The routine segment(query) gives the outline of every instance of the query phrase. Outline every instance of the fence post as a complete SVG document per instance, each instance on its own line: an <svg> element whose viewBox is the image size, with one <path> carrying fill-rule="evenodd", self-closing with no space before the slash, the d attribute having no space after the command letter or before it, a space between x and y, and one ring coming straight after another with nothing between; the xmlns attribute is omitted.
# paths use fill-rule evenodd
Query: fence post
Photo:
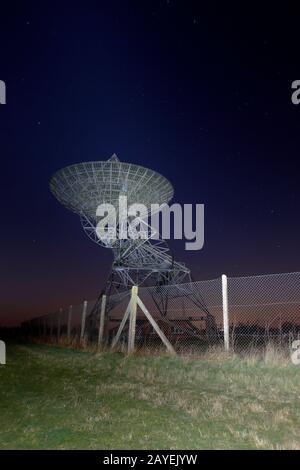
<svg viewBox="0 0 300 470"><path fill-rule="evenodd" d="M111 348L113 349L119 340L120 337L125 325L128 318L130 314L131 302L131 298L128 304L122 320L120 324L117 332L111 343Z"/></svg>
<svg viewBox="0 0 300 470"><path fill-rule="evenodd" d="M106 300L106 295L102 295L101 305L100 318L99 326L98 341L98 348L103 342L104 324L105 320L105 316Z"/></svg>
<svg viewBox="0 0 300 470"><path fill-rule="evenodd" d="M50 337L52 340L53 330L53 325L54 321L53 314L51 314L50 321Z"/></svg>
<svg viewBox="0 0 300 470"><path fill-rule="evenodd" d="M82 341L84 337L85 328L85 324L87 308L87 301L84 301L83 306L82 314L81 327L80 341Z"/></svg>
<svg viewBox="0 0 300 470"><path fill-rule="evenodd" d="M137 302L138 292L138 288L137 286L133 286L131 292L130 316L129 322L128 343L128 353L130 353L134 351L135 342L136 322Z"/></svg>
<svg viewBox="0 0 300 470"><path fill-rule="evenodd" d="M67 332L67 336L68 340L70 340L71 330L72 313L72 305L69 306L68 317Z"/></svg>
<svg viewBox="0 0 300 470"><path fill-rule="evenodd" d="M173 347L163 332L159 327L144 304L140 298L141 297L137 297L137 303L156 332L162 341L165 345L167 349L171 354L176 355L176 353Z"/></svg>
<svg viewBox="0 0 300 470"><path fill-rule="evenodd" d="M222 293L223 313L223 321L224 341L224 346L226 351L230 350L229 349L229 322L228 301L228 286L227 277L224 273L222 276Z"/></svg>
<svg viewBox="0 0 300 470"><path fill-rule="evenodd" d="M61 327L61 322L62 308L60 308L59 311L58 315L57 330L57 339L59 342Z"/></svg>

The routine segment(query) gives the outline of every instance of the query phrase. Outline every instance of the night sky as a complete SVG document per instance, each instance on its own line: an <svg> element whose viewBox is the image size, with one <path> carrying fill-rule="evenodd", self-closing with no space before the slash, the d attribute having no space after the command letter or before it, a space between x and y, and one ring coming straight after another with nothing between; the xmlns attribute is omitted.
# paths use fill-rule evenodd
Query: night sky
<svg viewBox="0 0 300 470"><path fill-rule="evenodd" d="M300 78L299 39L299 14L293 9L280 10L274 3L266 12L244 5L241 11L212 7L208 10L203 2L167 0L139 1L110 1L91 2L6 2L1 4L0 27L0 79L6 81L7 105L0 105L1 175L1 307L0 324L13 324L27 318L96 297L102 288L112 260L111 252L99 247L88 239L81 228L79 218L60 205L49 192L49 179L56 170L76 162L108 159L115 152L122 161L140 164L160 172L171 181L175 189L174 203L205 203L205 246L200 252L186 252L183 241L170 242L177 260L186 262L191 268L195 279L217 278L223 273L233 276L300 270L299 249L299 139L300 107L291 103L291 83Z"/></svg>

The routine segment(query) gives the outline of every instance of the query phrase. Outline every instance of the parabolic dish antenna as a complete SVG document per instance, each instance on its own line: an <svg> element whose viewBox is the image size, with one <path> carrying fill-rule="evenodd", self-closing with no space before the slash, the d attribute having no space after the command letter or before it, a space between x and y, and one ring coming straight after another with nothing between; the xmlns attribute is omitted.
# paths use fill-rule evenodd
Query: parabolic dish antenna
<svg viewBox="0 0 300 470"><path fill-rule="evenodd" d="M185 282L190 282L190 270L182 263L175 262L165 241L160 238L153 240L150 235L148 239L130 239L104 243L98 236L96 230L98 222L96 212L99 205L104 203L113 205L118 217L119 197L126 195L128 208L131 204L143 204L146 208L148 214L153 213L151 205L156 204L160 206L167 203L172 199L174 191L170 182L162 175L150 169L135 164L120 162L115 153L109 160L79 163L64 168L56 172L49 183L51 191L58 201L73 212L79 215L83 227L86 233L94 242L112 249L114 260L105 290L108 296L113 293L126 292L134 285L145 286L160 286Z"/></svg>
<svg viewBox="0 0 300 470"><path fill-rule="evenodd" d="M176 262L170 252L167 243L160 238L154 239L150 236L145 239L119 239L113 242L104 243L99 237L96 231L98 222L97 217L97 209L100 204L113 204L118 218L119 196L126 196L128 208L131 204L141 204L145 206L146 215L153 214L153 203L160 206L167 203L172 199L174 191L170 182L162 175L152 170L139 165L120 162L115 153L109 160L105 161L84 162L68 166L56 172L51 179L50 184L51 191L61 204L73 212L79 215L84 231L96 243L112 249L114 257L111 271L106 284L105 292L108 298L107 312L114 307L114 302L120 301L110 299L120 298L128 293L130 288L135 285L152 287L151 294L162 316L166 317L167 312L168 298L167 290L161 287L171 284L178 297L190 294L191 279L190 270L182 263ZM194 301L205 314L208 325L211 317L200 296L199 300ZM98 316L98 303L89 316L91 325L96 324ZM122 295L110 296L114 293Z"/></svg>
<svg viewBox="0 0 300 470"><path fill-rule="evenodd" d="M135 203L139 203L143 204L150 210L151 204L157 204L161 205L168 202L172 199L174 191L170 182L164 177L158 173L142 166L129 163L120 162L115 154L107 161L103 161L87 162L71 165L60 170L55 173L50 182L50 189L59 202L72 211L81 216L84 215L92 219L96 220L96 210L99 205L103 203L109 203L118 208L119 195L127 195L128 205Z"/></svg>

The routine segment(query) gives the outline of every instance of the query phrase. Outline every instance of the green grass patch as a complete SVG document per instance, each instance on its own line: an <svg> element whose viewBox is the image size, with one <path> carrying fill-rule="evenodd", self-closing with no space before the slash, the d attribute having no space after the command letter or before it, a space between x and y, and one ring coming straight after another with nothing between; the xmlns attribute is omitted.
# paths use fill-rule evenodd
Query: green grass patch
<svg viewBox="0 0 300 470"><path fill-rule="evenodd" d="M263 362L242 360L235 357L225 357L201 360L162 356L136 356L126 357L118 353L107 353L99 354L39 345L8 345L6 366L0 366L0 449L258 449L300 449L300 368L291 364L275 364L267 365Z"/></svg>

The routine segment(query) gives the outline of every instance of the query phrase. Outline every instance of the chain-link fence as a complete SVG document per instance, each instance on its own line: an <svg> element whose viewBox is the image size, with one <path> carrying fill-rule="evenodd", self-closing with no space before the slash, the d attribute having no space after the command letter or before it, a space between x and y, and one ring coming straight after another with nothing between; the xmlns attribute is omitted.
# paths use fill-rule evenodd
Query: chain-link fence
<svg viewBox="0 0 300 470"><path fill-rule="evenodd" d="M282 273L278 274L229 278L225 276L217 279L183 284L139 288L137 294L140 304L136 305L136 318L134 318L134 341L135 347L159 348L163 345L161 333L177 352L196 352L217 345L239 351L261 349L271 342L284 347L290 347L293 341L300 338L300 273ZM24 333L33 336L41 336L56 340L64 338L73 343L88 341L101 345L111 345L117 337L119 343L126 349L130 332L132 301L131 290L100 299L61 309L54 313L36 318L22 325ZM126 322L122 319L127 311Z"/></svg>
<svg viewBox="0 0 300 470"><path fill-rule="evenodd" d="M228 278L228 291L230 334L230 339L231 347L236 351L247 348L257 349L270 342L283 346L290 346L294 340L300 338L300 273L286 273L256 276Z"/></svg>

